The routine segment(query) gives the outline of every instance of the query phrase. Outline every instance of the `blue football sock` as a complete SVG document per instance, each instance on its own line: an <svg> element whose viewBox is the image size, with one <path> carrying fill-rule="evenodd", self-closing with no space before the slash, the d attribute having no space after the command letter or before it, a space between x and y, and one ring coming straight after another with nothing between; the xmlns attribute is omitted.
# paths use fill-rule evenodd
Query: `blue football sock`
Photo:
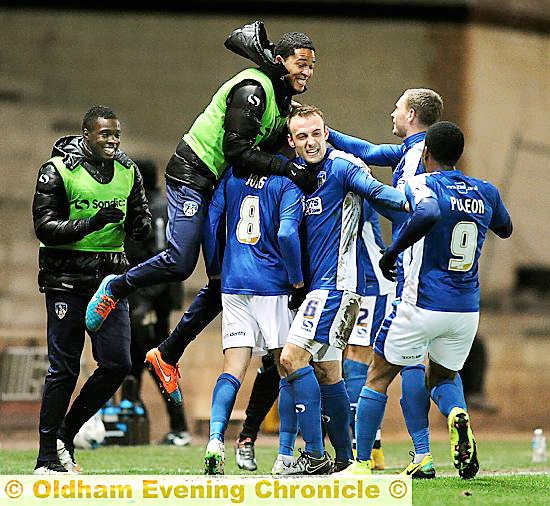
<svg viewBox="0 0 550 506"><path fill-rule="evenodd" d="M344 379L350 402L350 423L352 432L354 435L355 425L355 417L357 404L362 387L365 385L368 371L368 365L361 362L348 359L343 360L343 369Z"/></svg>
<svg viewBox="0 0 550 506"><path fill-rule="evenodd" d="M466 399L465 400L463 385L461 377L459 373L457 372L456 376L454 381L461 394L461 400L463 404L465 410L467 410L467 406Z"/></svg>
<svg viewBox="0 0 550 506"><path fill-rule="evenodd" d="M283 455L292 456L297 435L298 429L298 420L294 404L293 392L292 387L285 378L281 378L279 385L280 385L278 407L280 423L279 428L279 454Z"/></svg>
<svg viewBox="0 0 550 506"><path fill-rule="evenodd" d="M351 441L349 428L350 424L349 397L343 380L334 385L320 385L322 416L329 439L336 452L336 461L345 462L353 458Z"/></svg>
<svg viewBox="0 0 550 506"><path fill-rule="evenodd" d="M224 435L235 401L239 389L241 385L240 381L232 375L227 373L222 373L218 378L213 392L210 425L210 440L215 438L224 441Z"/></svg>
<svg viewBox="0 0 550 506"><path fill-rule="evenodd" d="M456 380L444 380L431 389L431 396L441 412L446 418L454 407L459 407L466 410L463 391L458 387Z"/></svg>
<svg viewBox="0 0 550 506"><path fill-rule="evenodd" d="M293 391L293 396L300 430L305 443L305 451L315 457L321 457L324 453L324 448L321 424L321 399L320 388L312 366L309 365L294 372L285 379L291 384Z"/></svg>
<svg viewBox="0 0 550 506"><path fill-rule="evenodd" d="M355 435L356 433L357 460L366 461L370 459L372 450L376 437L376 433L381 424L384 414L387 401L387 395L382 393L377 392L365 386L362 389L359 399L357 409Z"/></svg>
<svg viewBox="0 0 550 506"><path fill-rule="evenodd" d="M430 407L430 395L425 385L425 366L421 364L417 366L405 367L401 370L402 382L402 396L400 401L406 425L413 442L416 454L430 453L430 443L428 415Z"/></svg>

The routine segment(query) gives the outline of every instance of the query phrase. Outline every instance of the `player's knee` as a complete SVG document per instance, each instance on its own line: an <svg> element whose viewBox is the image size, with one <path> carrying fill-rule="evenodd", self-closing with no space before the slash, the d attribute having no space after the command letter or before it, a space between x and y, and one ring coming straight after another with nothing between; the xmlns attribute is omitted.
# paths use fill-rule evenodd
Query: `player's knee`
<svg viewBox="0 0 550 506"><path fill-rule="evenodd" d="M366 385L369 388L376 391L385 393L389 385L395 376L396 372L388 367L381 367L375 360L369 368Z"/></svg>
<svg viewBox="0 0 550 506"><path fill-rule="evenodd" d="M172 247L164 251L162 255L165 264L176 280L182 281L190 277L193 272L196 265L196 256L193 252L177 249Z"/></svg>
<svg viewBox="0 0 550 506"><path fill-rule="evenodd" d="M194 270L194 266L189 260L189 258L185 258L181 256L177 258L176 257L172 270L175 276L178 280L183 281L190 277Z"/></svg>
<svg viewBox="0 0 550 506"><path fill-rule="evenodd" d="M299 362L295 356L290 352L283 349L281 353L280 360L280 365L282 369L286 376L291 374L300 368Z"/></svg>
<svg viewBox="0 0 550 506"><path fill-rule="evenodd" d="M292 369L292 362L291 358L286 355L282 354L280 358L280 366L285 376L287 376L293 372Z"/></svg>
<svg viewBox="0 0 550 506"><path fill-rule="evenodd" d="M426 376L426 387L429 392L435 387L443 383L447 383L455 380L456 372L447 370L443 371L436 371L431 368Z"/></svg>
<svg viewBox="0 0 550 506"><path fill-rule="evenodd" d="M372 346L363 346L351 344L348 344L346 358L358 362L365 364L370 366L373 360L373 351Z"/></svg>
<svg viewBox="0 0 550 506"><path fill-rule="evenodd" d="M319 363L313 363L315 374L320 385L327 384L328 384L329 376L328 371L319 366Z"/></svg>
<svg viewBox="0 0 550 506"><path fill-rule="evenodd" d="M122 360L114 364L109 367L108 372L112 377L120 378L120 381L124 380L124 378L130 374L132 370L132 365L130 360Z"/></svg>
<svg viewBox="0 0 550 506"><path fill-rule="evenodd" d="M456 374L456 372L444 368L440 366L434 368L431 363L426 375L426 388L430 391L436 386L444 382L454 381Z"/></svg>
<svg viewBox="0 0 550 506"><path fill-rule="evenodd" d="M70 385L74 389L77 383L79 374L78 371L73 370L69 369L70 370L60 370L53 372L49 369L48 375L49 381L53 383L62 383L66 385Z"/></svg>
<svg viewBox="0 0 550 506"><path fill-rule="evenodd" d="M335 384L342 380L341 366L339 363L335 366L332 362L314 362L313 365L316 377L320 385L330 385Z"/></svg>

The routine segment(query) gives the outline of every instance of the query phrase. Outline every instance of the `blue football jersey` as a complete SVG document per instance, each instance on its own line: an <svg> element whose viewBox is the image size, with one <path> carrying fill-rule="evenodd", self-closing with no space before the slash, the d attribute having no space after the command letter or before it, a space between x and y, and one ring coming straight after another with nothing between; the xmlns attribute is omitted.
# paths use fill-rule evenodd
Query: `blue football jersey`
<svg viewBox="0 0 550 506"><path fill-rule="evenodd" d="M365 247L365 257L360 259L365 270L366 288L366 295L371 296L384 295L395 291L395 283L388 280L384 277L379 267L379 261L382 255L381 251L385 248L380 225L379 215L374 209L372 205L367 199L363 199L363 222L361 234L361 238Z"/></svg>
<svg viewBox="0 0 550 506"><path fill-rule="evenodd" d="M428 234L404 252L403 263L405 278L402 299L425 309L448 312L479 312L480 293L478 275L478 263L487 230L503 227L510 223L510 217L495 186L486 181L466 176L458 170L422 174L410 178L405 187L406 195L413 211L419 201L426 197L435 197L439 205L441 217Z"/></svg>
<svg viewBox="0 0 550 506"><path fill-rule="evenodd" d="M367 277L364 260L367 254L365 244L359 237L359 232L362 228L364 220L362 205L362 196L381 205L398 210L402 208L405 200L401 193L371 177L352 155L329 148L323 161L317 165L319 186L315 192L306 197L304 222L308 272L310 289L346 290L362 295L366 295Z"/></svg>
<svg viewBox="0 0 550 506"><path fill-rule="evenodd" d="M221 269L222 293L271 296L290 293L291 284L302 281L300 240L298 232L299 224L303 216L303 193L287 178L279 176L252 176L248 178L233 177L231 167L224 174L214 194L210 207L208 221L210 228L206 233L208 238L214 236L219 227L220 218L224 215L226 222L225 246ZM207 259L213 255L210 251L206 253Z"/></svg>

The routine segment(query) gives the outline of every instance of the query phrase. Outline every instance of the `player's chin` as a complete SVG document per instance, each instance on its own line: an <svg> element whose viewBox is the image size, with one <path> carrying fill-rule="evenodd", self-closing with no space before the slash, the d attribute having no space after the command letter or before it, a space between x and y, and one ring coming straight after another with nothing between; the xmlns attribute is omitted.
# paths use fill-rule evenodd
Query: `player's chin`
<svg viewBox="0 0 550 506"><path fill-rule="evenodd" d="M305 83L302 84L302 83L295 81L293 84L293 89L298 93L302 93L305 91L306 87Z"/></svg>
<svg viewBox="0 0 550 506"><path fill-rule="evenodd" d="M316 164L322 161L323 158L324 157L319 154L318 154L314 156L304 156L304 160L309 164Z"/></svg>

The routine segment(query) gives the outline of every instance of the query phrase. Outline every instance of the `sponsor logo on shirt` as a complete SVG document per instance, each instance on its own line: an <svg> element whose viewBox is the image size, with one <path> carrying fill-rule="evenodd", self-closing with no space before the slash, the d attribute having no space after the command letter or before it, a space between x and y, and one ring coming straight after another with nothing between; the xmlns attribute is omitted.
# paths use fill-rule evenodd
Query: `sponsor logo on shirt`
<svg viewBox="0 0 550 506"><path fill-rule="evenodd" d="M477 185L471 186L467 186L465 182L462 181L455 184L450 185L446 185L446 188L454 190L461 194L466 194L471 190L478 191L478 187Z"/></svg>
<svg viewBox="0 0 550 506"><path fill-rule="evenodd" d="M305 332L311 333L313 329L314 324L312 320L304 319L302 322L302 330L307 331Z"/></svg>
<svg viewBox="0 0 550 506"><path fill-rule="evenodd" d="M316 196L308 199L305 202L305 208L304 215L316 215L321 214L323 210L322 201L320 197Z"/></svg>
<svg viewBox="0 0 550 506"><path fill-rule="evenodd" d="M79 210L90 209L88 208L97 209L101 209L107 207L115 207L120 208L124 206L126 201L125 199L115 197L115 198L108 200L101 200L95 199L90 202L88 199L79 199L74 201L74 205L75 209Z"/></svg>

